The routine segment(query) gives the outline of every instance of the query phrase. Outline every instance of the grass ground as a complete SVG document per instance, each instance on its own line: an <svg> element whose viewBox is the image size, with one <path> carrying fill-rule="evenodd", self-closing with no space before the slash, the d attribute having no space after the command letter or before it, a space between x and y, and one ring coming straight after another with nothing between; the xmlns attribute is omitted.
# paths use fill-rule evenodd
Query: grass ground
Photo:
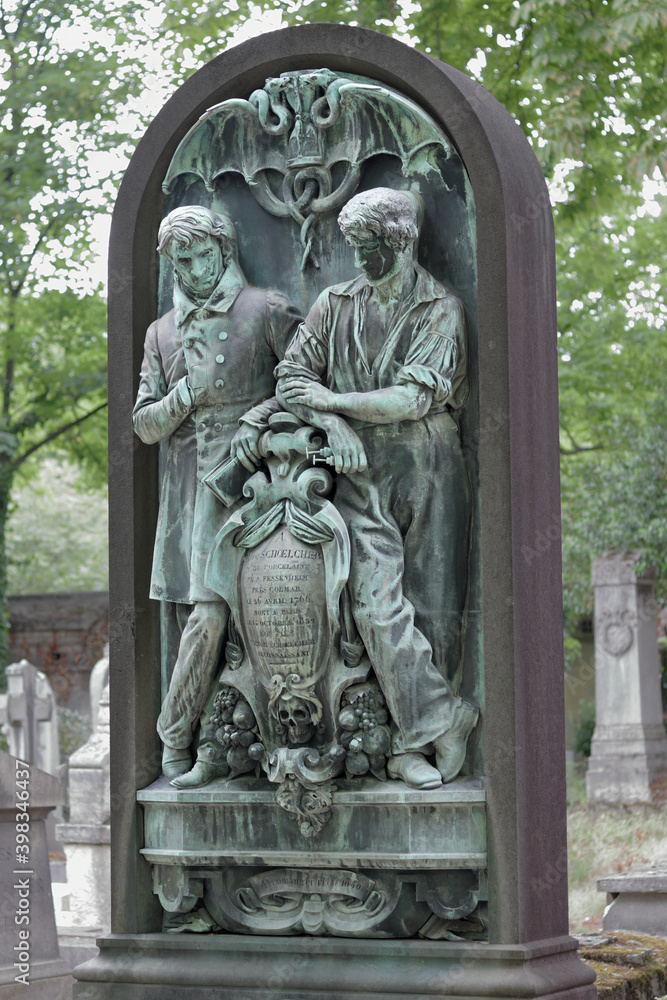
<svg viewBox="0 0 667 1000"><path fill-rule="evenodd" d="M606 904L606 894L596 891L597 878L621 872L635 865L650 862L667 853L667 806L663 789L656 789L655 805L615 807L588 807L586 801L583 768L579 765L568 772L568 854L570 929L573 934L601 929L603 911Z"/></svg>

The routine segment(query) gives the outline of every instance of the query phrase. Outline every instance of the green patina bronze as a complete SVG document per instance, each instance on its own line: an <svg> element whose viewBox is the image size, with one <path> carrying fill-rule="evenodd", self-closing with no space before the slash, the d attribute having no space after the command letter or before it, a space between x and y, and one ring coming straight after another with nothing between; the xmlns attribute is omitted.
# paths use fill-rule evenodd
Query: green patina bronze
<svg viewBox="0 0 667 1000"><path fill-rule="evenodd" d="M146 856L154 865L154 887L173 922L166 928L366 936L484 936L485 858L482 728L478 723L482 692L481 644L476 622L479 587L475 510L478 503L474 214L469 184L456 150L428 115L405 97L365 79L342 77L325 70L285 73L245 99L231 99L205 113L180 144L165 178L165 215L160 232L162 317L149 329L134 427L145 442L162 441L164 469L151 596L163 602L163 704L159 723L165 779L140 796L148 811ZM314 893L322 902L317 912L303 901ZM385 875L369 880L368 869L380 867ZM429 830L439 843L429 855ZM335 869L324 878L310 867Z"/></svg>

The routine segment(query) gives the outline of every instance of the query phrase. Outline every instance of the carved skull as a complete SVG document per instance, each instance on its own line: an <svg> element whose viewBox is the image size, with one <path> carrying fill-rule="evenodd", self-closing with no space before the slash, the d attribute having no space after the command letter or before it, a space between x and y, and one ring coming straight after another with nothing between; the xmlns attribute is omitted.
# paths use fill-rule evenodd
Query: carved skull
<svg viewBox="0 0 667 1000"><path fill-rule="evenodd" d="M278 706L278 717L282 726L286 727L289 744L300 745L307 743L312 736L315 728L311 716L311 708L305 700L293 695L279 697Z"/></svg>

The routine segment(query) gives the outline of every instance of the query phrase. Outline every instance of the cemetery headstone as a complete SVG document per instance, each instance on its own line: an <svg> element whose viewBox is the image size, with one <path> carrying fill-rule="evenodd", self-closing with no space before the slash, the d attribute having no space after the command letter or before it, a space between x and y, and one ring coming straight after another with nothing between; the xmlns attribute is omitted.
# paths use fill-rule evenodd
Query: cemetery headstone
<svg viewBox="0 0 667 1000"><path fill-rule="evenodd" d="M58 775L60 766L58 738L58 722L55 695L45 674L24 659L17 663L10 664L6 669L7 693L0 696L0 719L7 737L10 752L15 756L36 766L50 774Z"/></svg>
<svg viewBox="0 0 667 1000"><path fill-rule="evenodd" d="M52 897L45 820L51 811L64 800L63 788L58 778L4 751L0 751L0 998L26 997L30 1000L66 1000L71 994L72 979L59 951Z"/></svg>
<svg viewBox="0 0 667 1000"><path fill-rule="evenodd" d="M595 664L596 720L586 778L587 799L592 803L635 803L651 801L651 784L662 770L667 769L667 738L663 721L657 630L657 605L654 592L655 578L653 572L638 576L634 568L639 552L609 552L594 561L592 571L595 600Z"/></svg>
<svg viewBox="0 0 667 1000"><path fill-rule="evenodd" d="M637 933L667 937L667 859L663 857L649 864L636 866L624 872L598 879L597 884L598 890L607 894L607 905L603 917L603 930L608 931L618 930L633 931Z"/></svg>
<svg viewBox="0 0 667 1000"><path fill-rule="evenodd" d="M68 822L57 826L56 831L66 857L67 883L61 896L66 904L58 912L58 929L61 951L70 968L98 954L96 939L110 930L110 847L109 702L108 683L102 692L97 709L97 724L95 732L70 758L68 768L69 810Z"/></svg>
<svg viewBox="0 0 667 1000"><path fill-rule="evenodd" d="M534 154L509 114L486 91L456 70L375 32L330 25L287 29L230 49L192 77L161 112L134 155L121 189L113 222L110 265L111 595L112 935L99 939L100 955L76 969L75 996L92 1000L327 997L524 996L593 1000L592 973L579 959L567 926L560 558L558 546L526 559L551 521L559 486L553 230L547 190Z"/></svg>
<svg viewBox="0 0 667 1000"><path fill-rule="evenodd" d="M96 732L98 723L98 717L100 710L100 705L102 696L108 684L109 668L109 664L108 643L104 650L104 654L95 664L92 669L89 684L89 695L91 722L93 735Z"/></svg>

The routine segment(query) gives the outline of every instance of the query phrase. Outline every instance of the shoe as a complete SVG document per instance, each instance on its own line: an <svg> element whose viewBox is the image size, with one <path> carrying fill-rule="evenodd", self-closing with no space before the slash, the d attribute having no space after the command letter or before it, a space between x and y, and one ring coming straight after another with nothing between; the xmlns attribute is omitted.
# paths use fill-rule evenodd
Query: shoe
<svg viewBox="0 0 667 1000"><path fill-rule="evenodd" d="M203 761L197 760L193 768L185 773L171 779L171 784L178 788L196 788L204 786L216 778L227 777L229 773L229 767L225 764L216 764Z"/></svg>
<svg viewBox="0 0 667 1000"><path fill-rule="evenodd" d="M454 722L446 734L434 742L434 746L436 753L436 765L444 783L451 781L459 774L465 760L468 739L479 718L479 708L468 701L461 700L455 715Z"/></svg>
<svg viewBox="0 0 667 1000"><path fill-rule="evenodd" d="M411 788L426 790L434 789L440 787L442 782L439 771L428 763L424 755L418 752L411 752L391 757L387 763L387 772L389 777L402 780Z"/></svg>
<svg viewBox="0 0 667 1000"><path fill-rule="evenodd" d="M170 781L186 773L191 769L192 763L191 753L189 748L174 748L163 745L162 766L163 773Z"/></svg>

